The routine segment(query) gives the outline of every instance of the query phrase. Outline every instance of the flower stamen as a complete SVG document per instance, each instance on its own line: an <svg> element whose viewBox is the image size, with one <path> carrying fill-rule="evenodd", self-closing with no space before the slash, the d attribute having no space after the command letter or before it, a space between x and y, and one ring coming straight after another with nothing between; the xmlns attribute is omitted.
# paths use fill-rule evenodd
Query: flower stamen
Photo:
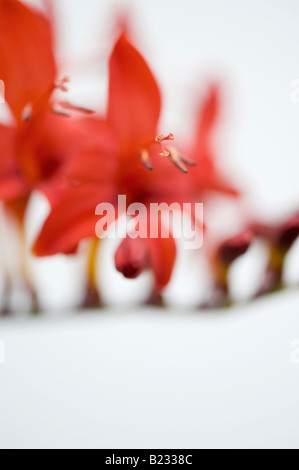
<svg viewBox="0 0 299 470"><path fill-rule="evenodd" d="M156 137L155 142L160 143L164 142L165 141L174 141L175 139L174 135L171 133L166 137L162 134Z"/></svg>
<svg viewBox="0 0 299 470"><path fill-rule="evenodd" d="M27 104L24 108L22 112L22 120L25 121L29 121L31 119L33 112L33 104L31 103L27 103Z"/></svg>
<svg viewBox="0 0 299 470"><path fill-rule="evenodd" d="M170 156L170 155L169 151L166 150L158 155L161 157L165 157L166 158Z"/></svg>
<svg viewBox="0 0 299 470"><path fill-rule="evenodd" d="M149 152L146 150L142 150L140 154L140 159L145 168L150 171L153 171L153 167L150 159Z"/></svg>
<svg viewBox="0 0 299 470"><path fill-rule="evenodd" d="M64 92L68 92L69 91L67 86L66 85L70 83L70 79L68 77L64 77L64 78L56 80L54 84L54 88L59 89Z"/></svg>
<svg viewBox="0 0 299 470"><path fill-rule="evenodd" d="M176 148L174 147L172 147L167 149L169 156L171 160L179 170L186 174L188 173L188 170L180 154Z"/></svg>

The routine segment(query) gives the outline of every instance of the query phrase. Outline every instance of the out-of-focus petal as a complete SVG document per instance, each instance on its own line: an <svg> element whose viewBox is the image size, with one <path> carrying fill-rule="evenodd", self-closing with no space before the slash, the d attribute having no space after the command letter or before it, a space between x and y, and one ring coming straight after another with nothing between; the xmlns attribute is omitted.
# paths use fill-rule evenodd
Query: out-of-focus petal
<svg viewBox="0 0 299 470"><path fill-rule="evenodd" d="M53 49L51 29L48 20L39 12L32 8L26 6L17 0L1 0L0 5L0 52L1 78L5 83L5 98L18 121L22 120L22 114L25 107L28 103L34 104L40 100L48 91L52 86L55 80L56 74L56 67L53 54Z"/></svg>
<svg viewBox="0 0 299 470"><path fill-rule="evenodd" d="M163 290L170 282L173 271L175 264L177 252L176 244L174 239L172 235L170 234L169 238L162 238L160 229L158 238L153 238L149 237L146 239L148 247L150 265L153 270L155 278L156 289L159 291Z"/></svg>
<svg viewBox="0 0 299 470"><path fill-rule="evenodd" d="M118 135L121 148L123 154L127 154L133 148L135 151L142 150L142 146L146 145L156 137L157 126L161 110L161 102L160 91L153 75L144 59L123 34L119 39L112 53L109 66L110 70L109 98L108 109L108 118Z"/></svg>
<svg viewBox="0 0 299 470"><path fill-rule="evenodd" d="M95 230L98 218L95 214L96 207L103 202L109 203L114 195L114 193L109 186L88 185L70 187L66 192L62 192L62 196L53 208L43 227L33 248L33 252L38 256L49 256L61 253L73 253L81 240L95 236Z"/></svg>
<svg viewBox="0 0 299 470"><path fill-rule="evenodd" d="M198 115L196 132L195 137L195 146L201 146L203 141L210 137L211 131L212 133L219 119L221 104L220 91L219 87L215 85L211 85L205 98L199 110Z"/></svg>
<svg viewBox="0 0 299 470"><path fill-rule="evenodd" d="M196 167L193 173L196 188L200 193L204 195L209 192L217 192L229 196L236 197L240 197L240 192L230 181L227 177L222 174L220 169L218 168L216 154L214 147L214 133L219 120L221 108L221 97L219 85L211 85L202 104L200 106L197 119L197 125L192 147L189 154L196 164Z"/></svg>
<svg viewBox="0 0 299 470"><path fill-rule="evenodd" d="M118 165L118 146L115 134L108 123L101 119L91 117L80 119L77 125L78 129L75 134L80 138L79 145L74 153L73 158L69 159L64 169L64 173L68 178L82 182L93 183L102 183L106 181L112 181Z"/></svg>
<svg viewBox="0 0 299 470"><path fill-rule="evenodd" d="M9 175L3 178L0 178L0 200L5 202L11 199L22 197L27 194L28 194L30 189L26 183L26 181L21 178L17 175Z"/></svg>
<svg viewBox="0 0 299 470"><path fill-rule="evenodd" d="M19 126L17 138L17 158L24 175L34 184L51 179L61 172L65 177L69 176L66 171L67 167L81 149L87 145L93 147L92 135L85 132L85 128L84 119L68 118L54 113L49 110L41 116L35 116L27 122L24 122Z"/></svg>
<svg viewBox="0 0 299 470"><path fill-rule="evenodd" d="M24 177L22 176L17 164L15 157L15 145L16 129L0 125L0 200L6 201L10 199L14 199L25 195L29 191L29 187Z"/></svg>

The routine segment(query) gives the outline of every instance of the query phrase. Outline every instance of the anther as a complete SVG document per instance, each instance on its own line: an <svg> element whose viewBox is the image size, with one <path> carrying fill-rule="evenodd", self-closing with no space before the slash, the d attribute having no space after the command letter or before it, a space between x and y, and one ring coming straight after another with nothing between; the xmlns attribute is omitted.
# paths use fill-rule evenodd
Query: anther
<svg viewBox="0 0 299 470"><path fill-rule="evenodd" d="M175 148L170 148L172 149L168 149L169 155L170 158L177 168L181 171L186 174L188 173L188 170L182 158L178 152Z"/></svg>
<svg viewBox="0 0 299 470"><path fill-rule="evenodd" d="M143 150L140 155L140 159L145 168L150 171L153 171L153 167L150 159L149 154L147 150Z"/></svg>
<svg viewBox="0 0 299 470"><path fill-rule="evenodd" d="M170 153L166 150L158 155L161 157L169 157L170 155Z"/></svg>
<svg viewBox="0 0 299 470"><path fill-rule="evenodd" d="M59 89L64 92L68 92L67 84L70 83L70 79L67 77L65 77L59 80L56 80L55 84L55 88Z"/></svg>
<svg viewBox="0 0 299 470"><path fill-rule="evenodd" d="M28 103L24 108L22 112L22 120L25 121L29 121L31 119L33 112L33 105L32 103Z"/></svg>
<svg viewBox="0 0 299 470"><path fill-rule="evenodd" d="M160 143L164 142L165 141L174 141L175 139L174 135L171 133L166 137L162 134L156 137L155 142Z"/></svg>

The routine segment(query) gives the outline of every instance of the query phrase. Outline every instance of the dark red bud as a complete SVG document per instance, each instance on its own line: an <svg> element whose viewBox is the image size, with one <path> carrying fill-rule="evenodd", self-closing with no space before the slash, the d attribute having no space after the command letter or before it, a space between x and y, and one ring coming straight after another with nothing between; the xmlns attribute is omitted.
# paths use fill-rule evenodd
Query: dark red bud
<svg viewBox="0 0 299 470"><path fill-rule="evenodd" d="M284 224L280 233L279 240L279 244L288 249L289 248L291 247L299 236L299 214L296 215L291 218Z"/></svg>
<svg viewBox="0 0 299 470"><path fill-rule="evenodd" d="M229 239L223 243L219 250L220 259L225 265L229 265L233 263L236 259L243 255L247 252L251 245L253 240L253 233L250 231L245 231L238 235Z"/></svg>
<svg viewBox="0 0 299 470"><path fill-rule="evenodd" d="M295 214L297 215L290 217L286 222L274 225L268 224L270 225L256 223L251 226L251 228L255 235L263 238L274 245L282 247L285 250L289 250L293 244L299 236L299 214Z"/></svg>
<svg viewBox="0 0 299 470"><path fill-rule="evenodd" d="M135 279L147 268L149 263L148 259L148 255L147 246L144 240L139 238L133 239L127 236L127 238L123 240L117 251L115 255L115 264L117 271L124 275L127 279Z"/></svg>

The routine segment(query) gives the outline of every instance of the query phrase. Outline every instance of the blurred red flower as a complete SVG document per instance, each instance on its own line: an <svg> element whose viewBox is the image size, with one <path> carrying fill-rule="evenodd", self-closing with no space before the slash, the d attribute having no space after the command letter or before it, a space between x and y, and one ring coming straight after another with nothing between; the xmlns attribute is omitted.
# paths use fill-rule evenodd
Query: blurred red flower
<svg viewBox="0 0 299 470"><path fill-rule="evenodd" d="M173 154L174 150L168 151L167 141L161 136L157 138L157 130L161 109L161 98L158 86L145 60L123 33L118 40L110 58L109 69L110 73L109 90L109 98L106 124L94 118L95 127L98 124L98 132L102 137L102 150L93 146L70 164L67 171L70 180L82 183L70 188L67 194L55 205L43 228L34 248L35 253L40 256L73 251L83 238L94 237L96 224L95 209L100 202L110 202L116 206L118 195L126 195L128 205L135 202L140 202L147 205L151 202L179 202L185 198L187 203L189 199L186 195L187 186L183 181L186 176L169 163L169 157L181 170L186 171L185 159ZM163 246L163 252L168 250L169 256L164 256L167 266L163 267L164 279L161 279L161 272L156 271L157 287L162 288L168 283L175 260L175 247L173 239L165 240L160 239L154 240L158 252L162 252L158 245ZM148 171L153 166L155 171ZM170 134L169 139L174 139ZM124 267L123 272L127 272Z"/></svg>
<svg viewBox="0 0 299 470"><path fill-rule="evenodd" d="M63 167L82 144L82 127L87 131L87 125L82 126L82 119L68 119L55 111L52 95L56 87L65 90L67 80L57 80L57 70L53 50L53 36L50 22L41 12L26 6L17 0L0 0L0 52L1 78L5 84L5 100L11 111L14 121L11 126L0 125L0 199L5 201L22 220L29 195L33 189L41 189L50 198L57 195L52 186L55 180L60 183L63 178Z"/></svg>
<svg viewBox="0 0 299 470"><path fill-rule="evenodd" d="M111 55L109 65L109 97L106 123L93 118L94 124L102 138L101 152L96 145L88 149L71 162L67 170L69 178L79 184L72 187L53 207L34 246L34 252L41 256L73 252L82 239L94 236L96 223L95 208L100 202L107 202L116 205L118 195L126 195L128 204L139 202L147 206L151 203L178 203L195 202L207 191L212 190L235 196L239 193L222 179L215 166L211 143L211 134L219 115L219 98L218 89L212 88L201 110L194 143L191 153L199 167L187 175L177 171L176 167L187 174L186 164L192 165L191 161L180 153L172 142L173 135L156 137L161 108L161 94L152 73L144 59L131 43L126 34L122 33L117 42ZM161 290L168 284L176 258L175 240L159 238L151 241L125 239L122 243L116 255L116 263L118 270L128 277L139 274L150 265L155 271L157 289ZM175 166L169 164L169 158L174 162ZM153 254L153 245L158 256ZM143 255L139 256L141 250Z"/></svg>

